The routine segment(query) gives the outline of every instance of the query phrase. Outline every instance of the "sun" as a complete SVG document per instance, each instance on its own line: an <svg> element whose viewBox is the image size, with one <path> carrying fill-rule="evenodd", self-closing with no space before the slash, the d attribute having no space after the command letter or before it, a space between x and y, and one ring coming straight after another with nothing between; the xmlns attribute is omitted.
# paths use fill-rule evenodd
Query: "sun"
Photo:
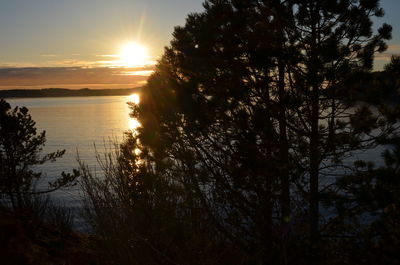
<svg viewBox="0 0 400 265"><path fill-rule="evenodd" d="M121 48L118 55L120 65L126 67L136 67L143 66L147 64L149 59L148 53L148 49L144 45L134 42L131 42L124 44Z"/></svg>

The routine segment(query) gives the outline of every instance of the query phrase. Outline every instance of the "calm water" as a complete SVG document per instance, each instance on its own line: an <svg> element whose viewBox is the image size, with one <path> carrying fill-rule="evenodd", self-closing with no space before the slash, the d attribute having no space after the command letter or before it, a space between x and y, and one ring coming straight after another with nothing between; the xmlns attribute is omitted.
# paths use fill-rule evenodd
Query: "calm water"
<svg viewBox="0 0 400 265"><path fill-rule="evenodd" d="M6 99L13 106L26 106L29 110L34 120L39 131L45 130L47 141L44 150L46 152L51 152L60 149L66 149L66 154L55 162L46 164L37 169L44 172L46 181L59 176L62 171L68 172L72 172L72 168L78 168L77 157L77 151L82 160L90 166L93 170L97 170L94 143L100 152L104 150L104 142L109 143L114 139L122 140L124 132L130 129L135 125L135 121L129 117L129 108L126 102L130 101L133 97L121 96L107 96L105 97L82 97L60 98L38 98L16 99ZM58 191L53 196L74 208L80 206L80 192L78 186L66 191Z"/></svg>
<svg viewBox="0 0 400 265"><path fill-rule="evenodd" d="M123 133L130 129L133 129L137 123L129 117L129 108L127 104L128 101L139 102L137 94L130 96L81 97L59 98L37 98L15 99L6 99L13 106L26 106L29 110L40 132L45 129L47 138L45 152L51 152L60 149L66 149L66 154L56 162L46 164L40 168L46 175L47 178L51 179L59 175L61 171L70 172L78 166L77 159L77 152L82 160L89 165L91 169L98 171L98 168L95 155L95 144L99 152L104 151L104 143L108 144L115 139L121 141L123 138ZM381 164L380 154L384 148L382 147L363 153L356 154L348 160L367 159ZM68 195L66 198L70 200L72 196ZM56 196L64 196L59 194Z"/></svg>

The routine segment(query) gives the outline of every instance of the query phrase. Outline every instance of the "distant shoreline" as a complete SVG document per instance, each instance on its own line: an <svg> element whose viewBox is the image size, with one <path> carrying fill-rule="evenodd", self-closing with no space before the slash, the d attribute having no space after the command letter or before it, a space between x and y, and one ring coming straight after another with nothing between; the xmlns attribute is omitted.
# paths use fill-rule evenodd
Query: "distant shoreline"
<svg viewBox="0 0 400 265"><path fill-rule="evenodd" d="M0 90L0 98L27 98L62 97L78 97L101 96L126 96L136 92L140 91L140 87L136 88L122 89L92 89L86 88L74 90L74 89L55 88L35 89L22 89L4 90Z"/></svg>

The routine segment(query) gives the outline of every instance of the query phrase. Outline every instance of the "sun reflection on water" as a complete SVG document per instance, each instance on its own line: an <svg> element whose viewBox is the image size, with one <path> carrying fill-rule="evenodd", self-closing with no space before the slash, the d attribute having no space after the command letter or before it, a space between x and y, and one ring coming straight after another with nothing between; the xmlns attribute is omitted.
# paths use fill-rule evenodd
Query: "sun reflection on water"
<svg viewBox="0 0 400 265"><path fill-rule="evenodd" d="M129 119L129 123L128 125L129 129L134 131L135 130L141 126L140 122L135 118L131 118Z"/></svg>
<svg viewBox="0 0 400 265"><path fill-rule="evenodd" d="M137 172L139 172L139 167L142 165L143 161L140 157L141 153L142 153L140 147L139 141L140 140L136 139L137 147L133 149L133 153L135 156L134 164L137 168L136 169ZM128 127L131 132L133 135L137 135L138 133L137 129L142 126L141 125L141 124L137 118L129 117L128 122ZM138 92L127 97L127 102L135 104L133 105L138 105L140 102L140 94L139 96Z"/></svg>
<svg viewBox="0 0 400 265"><path fill-rule="evenodd" d="M133 94L128 97L128 101L133 103L137 105L140 103L140 98L139 94L135 93L136 94Z"/></svg>
<svg viewBox="0 0 400 265"><path fill-rule="evenodd" d="M130 117L128 121L128 128L134 132L137 131L135 130L141 126L141 123L135 118ZM140 102L140 95L137 93L136 93L129 96L128 95L127 101L132 103L136 105L138 105Z"/></svg>

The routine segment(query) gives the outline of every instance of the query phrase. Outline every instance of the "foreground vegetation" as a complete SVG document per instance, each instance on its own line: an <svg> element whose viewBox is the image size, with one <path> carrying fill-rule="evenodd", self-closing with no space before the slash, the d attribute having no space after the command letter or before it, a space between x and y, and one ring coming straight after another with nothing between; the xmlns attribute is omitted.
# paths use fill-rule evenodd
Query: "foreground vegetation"
<svg viewBox="0 0 400 265"><path fill-rule="evenodd" d="M67 188L75 184L77 173L69 174L63 173L46 186L42 180L42 173L35 170L35 166L54 161L65 153L65 149L43 155L43 147L46 141L45 132L38 132L27 108L23 107L12 108L5 100L0 99L0 247L0 263L5 265L66 264L94 264L95 258L89 246L89 237L73 232L73 223L74 217L70 209L62 205L58 205L45 195L62 188ZM40 184L41 188L36 187Z"/></svg>
<svg viewBox="0 0 400 265"><path fill-rule="evenodd" d="M176 28L173 39L142 92L140 105L131 104L132 116L141 121L142 128L126 134L126 141L98 160L104 175L97 177L81 161L80 170L73 175L63 174L54 187L66 186L78 178L85 194L85 216L97 237L94 248L101 261L107 264L346 264L399 264L397 251L400 246L400 173L399 106L393 98L399 95L400 59L394 56L383 72L372 74L373 56L387 48L385 41L391 37L391 27L385 24L374 33L372 29L372 18L384 16L377 0L299 1L245 1L211 0L204 3L205 12L189 15L185 26ZM5 181L2 189L11 200L17 195L32 194L31 189L20 188L22 174L10 174L0 175ZM386 148L380 164L353 159L359 153L375 149L378 145ZM5 110L6 116L18 117L17 111ZM4 144L0 154L8 154ZM28 112L20 109L22 117Z"/></svg>
<svg viewBox="0 0 400 265"><path fill-rule="evenodd" d="M62 265L78 265L101 264L97 259L93 246L95 242L96 238L80 233L74 232L70 226L66 226L69 218L59 213L64 212L67 210L44 204L40 209L34 209L34 212L26 212L22 215L17 215L8 209L0 207L0 256L1 264L8 265ZM58 212L58 215L53 214Z"/></svg>

